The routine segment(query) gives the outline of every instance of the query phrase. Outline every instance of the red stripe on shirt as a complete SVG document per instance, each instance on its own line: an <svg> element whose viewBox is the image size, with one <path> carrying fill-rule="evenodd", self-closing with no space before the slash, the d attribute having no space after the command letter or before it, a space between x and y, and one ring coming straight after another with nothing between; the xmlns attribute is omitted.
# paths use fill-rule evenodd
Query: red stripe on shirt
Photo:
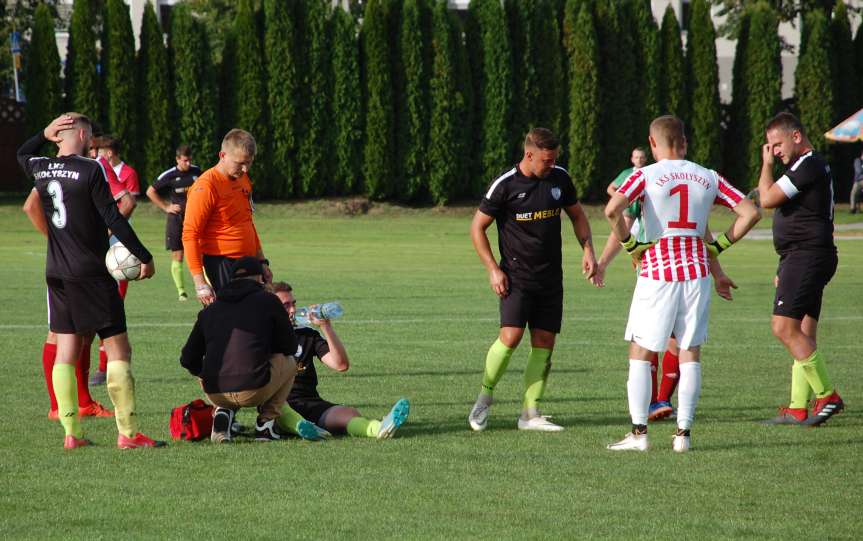
<svg viewBox="0 0 863 541"><path fill-rule="evenodd" d="M673 242L673 249L676 256L675 267L675 275L676 281L682 281L686 280L684 269L685 255L680 237L674 237Z"/></svg>

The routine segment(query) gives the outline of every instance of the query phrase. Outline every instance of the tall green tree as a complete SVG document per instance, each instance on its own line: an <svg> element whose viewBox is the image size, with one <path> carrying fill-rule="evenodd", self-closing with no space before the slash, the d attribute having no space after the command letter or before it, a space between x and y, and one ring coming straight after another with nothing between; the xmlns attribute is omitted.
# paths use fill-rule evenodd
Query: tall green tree
<svg viewBox="0 0 863 541"><path fill-rule="evenodd" d="M456 81L457 91L454 97L459 123L457 136L453 143L459 157L458 162L459 169L457 179L458 188L453 192L455 197L462 196L473 197L482 191L477 181L475 173L478 161L476 156L475 147L476 140L472 132L475 125L475 100L471 67L466 40L467 33L465 21L453 10L449 10L451 29L455 46Z"/></svg>
<svg viewBox="0 0 863 541"><path fill-rule="evenodd" d="M140 44L137 60L137 104L139 113L137 122L139 151L135 164L143 181L151 181L172 162L172 148L171 97L168 74L168 58L163 38L163 31L157 18L152 3L148 2L145 7L141 23ZM126 154L134 150L124 141Z"/></svg>
<svg viewBox="0 0 863 541"><path fill-rule="evenodd" d="M686 78L686 71L679 24L674 11L669 4L664 14L660 30L660 94L663 114L672 114L684 120L688 117Z"/></svg>
<svg viewBox="0 0 863 541"><path fill-rule="evenodd" d="M721 165L721 112L720 107L718 65L716 61L715 30L711 19L709 3L705 0L694 0L691 7L691 18L687 42L687 84L692 101L691 113L687 119L690 125L689 151L688 155L692 160L708 167L719 169Z"/></svg>
<svg viewBox="0 0 863 541"><path fill-rule="evenodd" d="M600 123L603 127L601 131L601 177L610 180L627 164L635 140L634 117L637 79L632 54L634 43L628 20L621 11L624 5L618 2L597 2L595 17L600 51L600 91L602 116Z"/></svg>
<svg viewBox="0 0 863 541"><path fill-rule="evenodd" d="M399 134L397 139L401 142L401 158L399 178L402 184L396 191L398 197L409 201L421 196L423 192L428 190L428 165L427 155L429 132L429 96L430 58L429 49L430 11L425 0L405 0L402 12L402 25L400 35L401 68L403 71L404 91L399 97Z"/></svg>
<svg viewBox="0 0 863 541"><path fill-rule="evenodd" d="M479 137L477 153L480 158L478 184L486 186L517 157L511 152L512 89L512 65L510 45L504 11L499 0L471 0L469 7L472 24L468 34L469 42L468 46L471 51L471 69L476 77L474 86L475 106L478 116L476 124Z"/></svg>
<svg viewBox="0 0 863 541"><path fill-rule="evenodd" d="M249 131L265 151L265 143L269 138L265 67L261 39L255 6L252 0L240 0L236 16L233 37L236 41L236 49L233 67L235 85L233 98L236 115L236 127ZM256 157L254 179L257 193L266 196L272 196L272 191L269 178L268 156L262 152Z"/></svg>
<svg viewBox="0 0 863 541"><path fill-rule="evenodd" d="M104 35L106 39L103 56L104 86L107 110L105 129L113 134L128 148L135 145L137 135L135 125L136 118L135 103L135 46L128 6L121 0L108 0L106 4Z"/></svg>
<svg viewBox="0 0 863 541"><path fill-rule="evenodd" d="M331 164L329 153L332 146L331 140L332 110L331 96L332 84L332 68L330 60L330 38L329 17L331 9L325 0L305 0L305 17L307 52L307 69L302 80L309 93L309 107L304 131L300 140L299 153L300 194L311 197L321 196L328 187L327 183L331 182Z"/></svg>
<svg viewBox="0 0 863 541"><path fill-rule="evenodd" d="M36 9L28 53L23 62L24 80L24 88L27 98L25 110L28 132L33 133L42 129L61 113L63 108L60 75L60 60L56 44L53 18L48 7L43 4Z"/></svg>
<svg viewBox="0 0 863 541"><path fill-rule="evenodd" d="M459 112L456 55L457 37L452 24L445 1L436 1L433 9L432 42L433 59L430 84L431 90L431 128L428 147L430 171L430 179L429 190L435 203L442 205L449 201L457 189L456 183L459 173L459 159L458 150L454 144L459 138Z"/></svg>
<svg viewBox="0 0 863 541"><path fill-rule="evenodd" d="M659 46L659 30L652 13L650 0L632 0L631 5L631 17L635 40L634 50L638 83L635 88L637 93L634 120L634 145L646 146L650 122L661 113L659 82L660 73Z"/></svg>
<svg viewBox="0 0 863 541"><path fill-rule="evenodd" d="M300 81L304 60L300 50L301 13L297 2L286 2L282 0L264 0L265 26L264 36L267 78L267 93L270 116L271 134L269 152L272 165L271 189L274 197L283 198L294 194L299 187L299 177L297 160L300 118L304 114L308 93Z"/></svg>
<svg viewBox="0 0 863 541"><path fill-rule="evenodd" d="M196 18L187 4L178 4L172 12L170 41L173 54L173 68L174 94L176 102L177 137L178 144L188 144L192 149L196 163L203 167L207 167L215 163L219 147L217 119L217 93L208 32L203 22Z"/></svg>
<svg viewBox="0 0 863 541"><path fill-rule="evenodd" d="M219 126L218 135L220 139L231 129L238 125L238 113L236 105L237 84L236 75L237 44L236 33L234 27L229 27L222 36L223 42L221 57L218 66L218 104L218 120Z"/></svg>
<svg viewBox="0 0 863 541"><path fill-rule="evenodd" d="M359 59L358 26L351 14L341 9L335 9L333 15L333 31L332 60L334 76L333 104L334 118L334 144L335 158L333 178L335 183L333 193L344 195L354 193L360 189L360 173L362 169L362 137L363 133L362 104L362 92Z"/></svg>
<svg viewBox="0 0 863 541"><path fill-rule="evenodd" d="M734 172L733 179L741 188L750 189L757 185L761 151L764 140L764 127L780 107L781 95L781 78L780 45L778 34L778 18L774 10L765 2L758 2L748 7L740 21L733 73L732 127L729 133L728 148L728 162Z"/></svg>
<svg viewBox="0 0 863 541"><path fill-rule="evenodd" d="M857 87L861 80L861 75L855 70L855 54L854 47L848 14L845 3L840 1L835 6L830 24L831 45L828 51L831 58L832 84L834 92L835 108L834 124L845 119L859 109L857 98Z"/></svg>
<svg viewBox="0 0 863 541"><path fill-rule="evenodd" d="M574 22L570 27L572 31L568 40L569 55L570 145L569 150L571 175L579 196L584 198L599 193L601 167L600 98L600 70L599 47L591 5L581 0L567 0L567 21ZM578 14L573 20L572 13Z"/></svg>
<svg viewBox="0 0 863 541"><path fill-rule="evenodd" d="M75 0L70 21L68 47L66 61L65 79L66 101L68 109L83 114L96 121L101 120L100 97L100 86L97 72L96 35L94 26L95 16L91 9L90 0Z"/></svg>
<svg viewBox="0 0 863 541"><path fill-rule="evenodd" d="M854 44L855 71L858 76L858 80L863 81L863 24L860 24L857 29L854 40ZM856 102L855 107L863 107L863 84L857 84L857 93L855 97Z"/></svg>
<svg viewBox="0 0 863 541"><path fill-rule="evenodd" d="M834 106L836 102L833 85L825 83L833 80L831 69L830 55L831 39L828 19L821 10L814 10L806 15L804 23L808 28L804 51L799 60L795 74L795 94L801 121L806 128L810 140L816 149L822 152L827 150L827 143L822 134L831 128L835 115Z"/></svg>
<svg viewBox="0 0 863 541"><path fill-rule="evenodd" d="M363 169L366 191L369 197L381 200L391 194L394 172L392 158L395 154L395 119L392 108L393 99L392 76L390 64L390 44L388 34L389 0L369 0L365 7L362 33L365 82L367 101L365 140L363 152Z"/></svg>

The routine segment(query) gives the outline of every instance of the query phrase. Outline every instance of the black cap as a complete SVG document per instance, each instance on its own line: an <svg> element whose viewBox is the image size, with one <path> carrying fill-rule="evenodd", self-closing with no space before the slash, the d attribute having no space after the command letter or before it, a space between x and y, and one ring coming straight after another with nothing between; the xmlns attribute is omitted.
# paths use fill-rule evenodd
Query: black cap
<svg viewBox="0 0 863 541"><path fill-rule="evenodd" d="M234 263L231 272L231 279L235 279L249 277L259 275L263 275L263 268L260 262L256 257L247 256L239 259Z"/></svg>

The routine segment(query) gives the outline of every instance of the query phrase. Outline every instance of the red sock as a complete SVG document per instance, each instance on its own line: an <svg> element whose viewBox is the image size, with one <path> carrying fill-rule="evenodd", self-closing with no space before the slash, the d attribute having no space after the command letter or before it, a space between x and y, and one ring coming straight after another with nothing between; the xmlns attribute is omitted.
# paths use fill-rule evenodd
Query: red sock
<svg viewBox="0 0 863 541"><path fill-rule="evenodd" d="M50 401L50 409L55 412L58 408L57 402L53 387L52 373L56 355L57 345L45 342L43 346L42 359L43 370Z"/></svg>
<svg viewBox="0 0 863 541"><path fill-rule="evenodd" d="M118 289L121 299L125 299L129 283L127 280L121 280L119 281L118 282Z"/></svg>
<svg viewBox="0 0 863 541"><path fill-rule="evenodd" d="M76 377L78 393L78 403L79 407L85 407L90 405L93 401L89 391L88 382L90 366L90 348L86 342L76 363Z"/></svg>
<svg viewBox="0 0 863 541"><path fill-rule="evenodd" d="M668 351L666 351L663 357L662 364L662 376L658 398L659 401L669 401L675 390L679 380L679 361L678 356Z"/></svg>
<svg viewBox="0 0 863 541"><path fill-rule="evenodd" d="M107 355L103 345L102 345L100 341L99 352L99 372L107 372Z"/></svg>
<svg viewBox="0 0 863 541"><path fill-rule="evenodd" d="M658 353L652 353L650 358L651 370L651 403L656 402L657 398L657 385L658 357Z"/></svg>

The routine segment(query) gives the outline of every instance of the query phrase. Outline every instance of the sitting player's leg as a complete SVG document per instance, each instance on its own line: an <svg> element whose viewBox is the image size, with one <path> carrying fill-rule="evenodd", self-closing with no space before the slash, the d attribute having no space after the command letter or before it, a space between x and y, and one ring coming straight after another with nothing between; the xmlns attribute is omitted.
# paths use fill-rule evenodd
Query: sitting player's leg
<svg viewBox="0 0 863 541"><path fill-rule="evenodd" d="M75 334L56 333L57 351L52 371L53 385L58 407L58 416L65 432L64 447L68 449L88 445L90 441L84 440L81 424L78 416L77 397L77 385L75 379L75 368L82 342L82 337Z"/></svg>
<svg viewBox="0 0 863 541"><path fill-rule="evenodd" d="M308 440L321 440L331 435L327 432L306 419L286 402L297 373L297 366L295 358L278 353L271 356L271 376L270 385L275 384L277 386L271 397L259 407L259 417L256 423L256 439L265 439L266 433L282 429Z"/></svg>
<svg viewBox="0 0 863 541"><path fill-rule="evenodd" d="M115 419L119 434L117 442L119 448L158 447L165 446L164 442L153 440L140 432L137 418L135 392L135 384L131 369L131 349L124 324L122 332L117 332L120 328L112 329L103 329L100 333L107 356L107 390L115 409Z"/></svg>

